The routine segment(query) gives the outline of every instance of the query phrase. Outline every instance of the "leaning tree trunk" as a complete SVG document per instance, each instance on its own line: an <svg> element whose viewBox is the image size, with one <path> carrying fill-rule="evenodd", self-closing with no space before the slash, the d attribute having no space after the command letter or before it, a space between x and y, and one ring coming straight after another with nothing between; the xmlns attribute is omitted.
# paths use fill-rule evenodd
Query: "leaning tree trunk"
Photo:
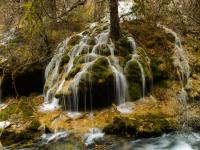
<svg viewBox="0 0 200 150"><path fill-rule="evenodd" d="M113 40L118 40L120 37L120 27L119 23L118 8L118 0L110 0L110 25L111 23L110 30L110 35Z"/></svg>

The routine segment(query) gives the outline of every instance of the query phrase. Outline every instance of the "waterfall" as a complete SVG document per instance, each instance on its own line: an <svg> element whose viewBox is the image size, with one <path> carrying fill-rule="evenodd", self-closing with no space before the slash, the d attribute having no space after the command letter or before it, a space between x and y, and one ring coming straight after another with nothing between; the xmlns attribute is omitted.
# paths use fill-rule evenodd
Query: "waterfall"
<svg viewBox="0 0 200 150"><path fill-rule="evenodd" d="M68 74L71 70L72 69L74 64L73 63L76 56L80 56L78 55L83 51L84 47L85 47L89 46L87 44L88 37L86 36L82 37L82 38L79 44L75 45L72 51L69 55L70 59L66 69L66 73Z"/></svg>
<svg viewBox="0 0 200 150"><path fill-rule="evenodd" d="M104 136L104 134L100 129L96 128L91 128L89 132L90 133L87 133L84 135L83 140L86 146L89 146L97 141L102 141Z"/></svg>
<svg viewBox="0 0 200 150"><path fill-rule="evenodd" d="M187 93L185 90L185 86L187 83L190 76L190 69L188 60L187 55L183 47L182 46L181 41L177 34L172 30L163 25L158 24L158 26L164 29L166 33L169 33L173 35L175 39L174 49L173 60L174 67L177 68L178 72L181 74L179 78L182 86L182 88L177 96L177 99L180 100L184 101L186 102L188 98Z"/></svg>
<svg viewBox="0 0 200 150"><path fill-rule="evenodd" d="M182 46L181 41L177 34L172 30L163 25L158 24L158 26L164 29L166 33L169 33L174 36L175 40L174 49L173 60L173 64L174 66L181 75L180 75L179 79L182 87L181 89L176 96L176 99L180 102L180 106L179 113L182 114L179 118L180 123L181 121L182 130L186 130L186 131L190 130L190 128L187 124L188 120L190 120L190 116L188 113L188 104L187 106L188 94L186 90L185 91L185 86L187 85L189 77L190 77L190 68L186 52Z"/></svg>
<svg viewBox="0 0 200 150"><path fill-rule="evenodd" d="M126 63L125 70L126 70L131 62L135 61L137 63L140 70L141 75L142 87L142 97L144 98L145 95L146 83L144 69L140 61L140 57L137 53L136 45L135 41L132 37L128 37L128 41L130 42L133 52L131 60L130 60ZM148 57L147 59L149 59Z"/></svg>
<svg viewBox="0 0 200 150"><path fill-rule="evenodd" d="M94 36L94 45L89 45L88 42L91 36L82 33L75 35L80 37L80 41L72 47L72 49L68 51L69 60L67 64L62 68L59 67L68 44L73 37L69 37L59 44L56 50L56 53L48 65L45 72L45 78L46 80L44 92L45 94L45 102L41 107L41 111L50 111L59 108L59 100L55 96L56 93L60 92L64 94L62 90L66 82L68 76L72 70L75 66L75 62L76 58L84 54L84 58L81 64L81 69L75 75L67 87L68 96L63 95L64 107L67 111L68 116L72 118L76 118L81 115L79 109L80 103L80 99L83 98L84 107L85 111L89 109L92 113L93 101L93 86L87 74L87 73L92 71L92 68L96 61L101 58L105 58L108 63L108 67L113 75L114 95L116 102L118 110L123 113L128 113L132 112L132 108L125 104L129 96L128 88L128 84L126 78L124 74L124 69L126 69L131 61L135 61L140 69L141 74L142 92L142 96L145 97L145 76L144 69L140 61L140 57L137 53L136 47L136 43L132 37L128 37L128 40L131 46L133 52L131 60L129 60L124 68L120 67L118 56L115 56L115 45L109 37L109 30L106 30ZM82 80L88 81L87 86L82 87L83 95L80 95L80 84ZM60 69L62 69L62 73L60 73Z"/></svg>
<svg viewBox="0 0 200 150"><path fill-rule="evenodd" d="M79 94L78 96L79 85L82 78L87 78L85 74L92 66L98 58L102 57L102 56L101 52L97 52L97 48L107 44L108 47L110 52L111 58L107 57L108 63L109 61L109 66L111 69L113 73L114 78L115 92L116 100L118 105L119 105L126 102L125 101L127 93L127 86L126 79L118 63L118 59L114 56L114 47L111 41L109 45L109 32L108 30L103 32L95 37L96 41L96 43L93 47L92 51L88 53L86 58L85 59L84 65L79 73L76 74L70 87L71 91L72 91L72 95L69 99L70 103L71 103L70 110L73 111L78 112L79 102ZM83 45L87 46L86 42L84 41L88 41L84 38L80 41L81 45L79 44L80 49L78 51L75 47L73 51L77 51L75 52L71 52L75 54L75 55L71 55L71 59L74 60L74 57L79 55L81 53ZM92 112L92 85L89 85L89 92L91 96L90 95L91 110ZM72 66L67 68L72 68L73 66L72 63L73 65L72 60L69 65L67 66ZM90 61L90 56L94 56L94 60ZM68 70L67 73L69 72Z"/></svg>
<svg viewBox="0 0 200 150"><path fill-rule="evenodd" d="M92 67L96 60L102 57L106 58L109 64L109 68L112 72L114 79L113 83L116 102L117 105L123 105L128 97L128 86L124 72L123 74L124 69L120 66L118 57L115 56L115 47L110 38L109 37L109 30L104 31L94 37L95 43L91 49L91 45L88 45L88 41L90 37L89 35L93 35L97 31L96 26L97 28L96 22L89 25L87 30L76 35L81 38L79 43L73 46L72 50L68 51L69 60L68 64L64 68L62 72L63 76L59 73L60 67L60 63L70 40L72 37L66 39L58 45L57 50L56 48L56 53L47 67L45 73L45 78L46 80L44 92L45 97L45 101L41 109L43 111L47 110L47 111L59 108L58 100L55 96L56 93L62 92L63 86L65 86L66 77L68 76L74 67L74 62L76 57L81 55L83 51L85 55L85 59L83 63L81 63L82 67L78 73L74 77L70 83L68 87L68 93L72 93L67 97L63 96L65 108L69 110L68 114L73 117L79 115L80 94L79 92L80 84L83 79L90 81L86 73L91 71ZM90 103L90 109L92 113L93 100L92 98L93 86L89 81L89 85L87 87L83 87L84 94L85 112L86 110L86 101ZM119 9L120 15L123 15L129 13L133 4L132 2L128 3L120 2L119 5ZM104 48L108 48L109 54L105 56L103 51L98 49ZM133 50L137 48L133 41L131 42ZM138 64L140 67L142 73L143 69L142 66L138 60ZM131 13L128 19L133 19L135 18ZM89 92L89 96L85 96L87 92ZM86 34L89 30L90 34ZM134 39L129 38L130 41ZM145 82L144 78L143 83ZM145 87L145 84L142 85ZM87 52L84 51L87 50Z"/></svg>
<svg viewBox="0 0 200 150"><path fill-rule="evenodd" d="M43 104L40 108L40 111L51 111L59 108L59 101L56 97L55 99L54 90L57 89L61 89L62 87L57 84L59 76L59 66L62 59L64 53L69 41L70 41L70 38L68 38L61 42L56 49L56 53L47 66L45 72L45 77L46 83L44 84L48 86L48 87L47 91L44 91L44 93L45 99Z"/></svg>
<svg viewBox="0 0 200 150"><path fill-rule="evenodd" d="M79 93L79 85L82 79L85 78L87 79L86 72L90 70L95 62L98 58L105 57L109 63L109 67L112 71L114 79L115 91L115 97L117 105L124 104L128 94L127 89L127 84L126 79L123 73L123 68L119 64L119 60L114 54L115 48L112 42L109 37L109 29L95 36L95 44L92 49L91 52L87 51L85 59L83 65L81 69L74 77L72 82L69 87L72 94L67 98L67 102L65 108L68 108L70 112L68 114L73 117L79 115L79 98L80 100ZM58 100L55 96L55 92L61 91L62 88L65 82L65 78L62 78L61 81L59 80L60 76L59 71L60 67L59 66L66 48L71 38L66 38L62 43L58 45L57 50L57 54L55 54L51 61L48 65L45 72L46 85L48 86L45 95L45 101L41 109L43 111L47 111L59 108ZM78 34L81 38L80 42L73 47L72 51L68 54L70 59L67 65L63 71L68 75L74 66L75 57L79 56L82 52L84 50L89 48L89 45L87 44L89 37L85 35ZM99 47L107 46L110 54L110 56L104 56L101 51L96 50L99 48ZM92 112L92 85L88 85L90 87L85 87L85 91L87 88L89 89L90 105ZM86 97L85 99L85 111L86 109Z"/></svg>

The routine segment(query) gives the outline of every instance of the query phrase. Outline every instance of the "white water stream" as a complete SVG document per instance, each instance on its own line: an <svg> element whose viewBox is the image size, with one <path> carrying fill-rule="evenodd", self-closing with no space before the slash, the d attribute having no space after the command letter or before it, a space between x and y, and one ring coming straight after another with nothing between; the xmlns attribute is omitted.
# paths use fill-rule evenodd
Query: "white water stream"
<svg viewBox="0 0 200 150"><path fill-rule="evenodd" d="M76 57L80 56L87 49L85 60L80 71L75 75L68 89L72 94L67 98L64 103L65 107L69 110L68 114L72 117L79 113L79 103L80 97L79 90L81 81L88 78L86 74L92 67L95 62L98 58L105 57L109 63L109 69L111 69L114 77L114 87L116 103L119 107L122 112L127 112L132 111L127 107L128 110L126 110L125 103L128 96L128 85L125 76L123 72L124 69L119 65L119 61L114 52L115 50L114 44L112 42L109 37L109 30L105 30L99 34L94 37L96 42L91 51L89 51L90 45L88 45L88 41L90 37L86 35L83 35L84 32L76 35L82 39L78 43L73 46L72 50L68 54L70 59L68 63L63 72L65 72L65 76L69 75L70 72L74 66L74 62ZM55 97L55 93L61 91L65 83L65 78L61 77L59 72L60 68L60 63L70 40L72 37L66 39L58 45L57 50L56 48L56 53L47 67L45 72L45 76L46 80L47 90L45 88L45 100L44 104L40 108L41 111L49 111L54 110L59 108L58 101ZM119 14L121 15L129 13L133 4L132 2L123 2L119 1ZM89 90L89 99L85 97L85 110L88 109L92 110L92 85L89 85L89 87L85 87L84 90L85 91ZM135 60L140 68L142 76L143 90L143 97L145 92L145 85L144 72L142 66L138 60ZM102 47L108 47L110 55L108 56L104 56L102 52L98 50ZM133 50L137 49L136 48L135 44L133 39L129 38L129 41L132 45ZM95 30L96 24L91 24L88 30L92 33L91 30ZM86 107L86 101L90 101L90 108L87 108Z"/></svg>
<svg viewBox="0 0 200 150"><path fill-rule="evenodd" d="M98 58L105 57L109 63L109 67L112 71L114 77L115 95L116 103L119 105L124 104L128 95L128 87L126 79L123 72L123 68L119 65L119 61L117 57L115 57L114 53L115 49L114 45L109 38L109 29L95 36L96 42L91 51L86 52L85 62L84 62L82 67L80 71L75 75L69 89L73 93L67 100L71 102L66 104L71 105L64 108L69 108L69 116L73 116L79 112L79 84L83 78L87 78L86 73L92 66ZM45 76L46 80L46 84L48 84L48 89L45 94L45 102L41 107L41 111L50 111L59 108L58 100L55 96L55 91L60 91L65 83L64 77L60 82L59 79L59 71L60 67L59 66L66 48L71 38L68 38L59 45L57 49L57 53L52 59L46 69ZM85 49L89 47L87 43L89 37L85 35L79 34L81 38L80 42L74 46L72 50L69 54L70 59L64 71L68 75L74 66L75 57L79 56ZM103 56L102 52L97 50L103 46L109 49L110 56ZM90 85L89 89L91 93L90 94L92 98L92 85ZM92 110L92 99L90 99L91 107L90 109ZM133 45L134 50L134 42L129 42ZM139 62L138 63L139 66L142 67ZM121 108L125 109L125 105Z"/></svg>
<svg viewBox="0 0 200 150"><path fill-rule="evenodd" d="M185 86L188 82L188 78L190 77L190 68L188 58L186 52L181 43L181 39L178 37L177 33L163 25L158 24L158 26L164 29L166 33L169 33L173 35L175 39L174 51L173 58L173 62L174 66L180 74L179 78L182 86L182 88L177 96L177 99L182 101L186 102L188 98L187 93L185 90Z"/></svg>

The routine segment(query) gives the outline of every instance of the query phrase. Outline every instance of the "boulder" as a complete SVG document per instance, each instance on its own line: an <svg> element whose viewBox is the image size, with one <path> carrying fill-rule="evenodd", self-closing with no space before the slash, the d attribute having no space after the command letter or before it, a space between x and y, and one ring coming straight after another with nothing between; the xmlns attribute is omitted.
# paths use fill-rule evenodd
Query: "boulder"
<svg viewBox="0 0 200 150"><path fill-rule="evenodd" d="M103 131L108 134L113 134L127 136L146 137L160 136L161 135L165 133L166 133L177 130L176 129L176 124L174 120L172 119L163 117L163 116L151 114L147 114L149 115L141 116L137 116L136 118L122 117L116 117L114 118L112 123L106 126Z"/></svg>

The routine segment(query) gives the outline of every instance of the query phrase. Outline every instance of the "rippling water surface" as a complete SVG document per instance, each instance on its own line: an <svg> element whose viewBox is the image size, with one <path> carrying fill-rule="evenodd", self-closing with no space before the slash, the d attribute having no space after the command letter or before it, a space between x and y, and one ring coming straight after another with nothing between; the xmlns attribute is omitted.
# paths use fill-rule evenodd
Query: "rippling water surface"
<svg viewBox="0 0 200 150"><path fill-rule="evenodd" d="M40 141L33 146L29 148L19 149L22 150L88 150L92 149L99 150L200 150L200 134L198 133L173 133L169 134L164 134L163 136L151 138L137 139L138 140L131 139L127 139L115 136L105 136L104 139L99 142L97 142L88 146L85 145L83 141L79 138L73 136L65 138L61 138L60 140L56 138L56 141L49 143L44 143Z"/></svg>

